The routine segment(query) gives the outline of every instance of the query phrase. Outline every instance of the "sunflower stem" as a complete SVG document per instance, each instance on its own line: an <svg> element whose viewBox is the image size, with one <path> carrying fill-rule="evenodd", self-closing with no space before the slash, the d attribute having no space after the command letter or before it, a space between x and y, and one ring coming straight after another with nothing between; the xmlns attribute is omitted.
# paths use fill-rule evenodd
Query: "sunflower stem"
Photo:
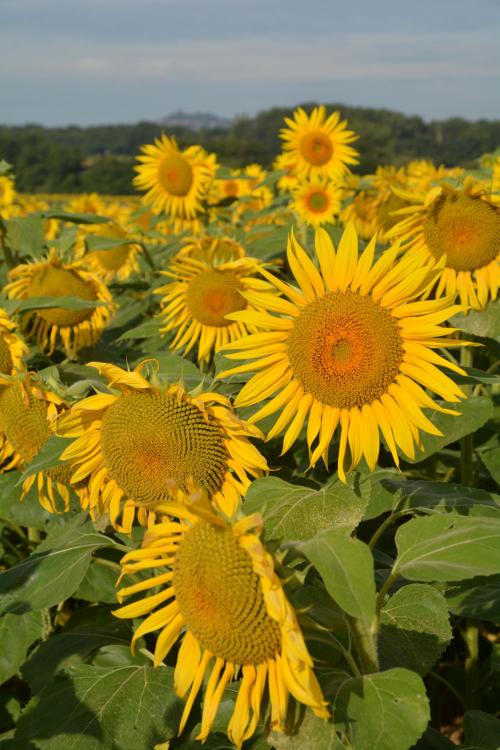
<svg viewBox="0 0 500 750"><path fill-rule="evenodd" d="M387 528L400 518L406 515L413 515L415 511L412 509L406 509L398 511L392 512L383 522L377 529L372 536L370 540L368 545L371 550L373 550L376 544Z"/></svg>
<svg viewBox="0 0 500 750"><path fill-rule="evenodd" d="M33 527L28 527L27 531L28 533L28 540L33 543L38 544L40 541L40 534L39 530Z"/></svg>
<svg viewBox="0 0 500 750"><path fill-rule="evenodd" d="M142 242L138 244L140 244L144 258L153 271L156 271L156 267L153 260L151 255L149 252L145 243Z"/></svg>
<svg viewBox="0 0 500 750"><path fill-rule="evenodd" d="M468 619L463 636L468 650L468 655L466 658L464 667L465 677L465 704L467 709L478 708L477 696L480 678L479 665L479 630L476 624Z"/></svg>
<svg viewBox="0 0 500 750"><path fill-rule="evenodd" d="M358 661L362 669L363 673L368 674L377 672L379 667L377 648L377 634L373 632L370 624L360 619L350 618L352 629L353 642L358 656Z"/></svg>

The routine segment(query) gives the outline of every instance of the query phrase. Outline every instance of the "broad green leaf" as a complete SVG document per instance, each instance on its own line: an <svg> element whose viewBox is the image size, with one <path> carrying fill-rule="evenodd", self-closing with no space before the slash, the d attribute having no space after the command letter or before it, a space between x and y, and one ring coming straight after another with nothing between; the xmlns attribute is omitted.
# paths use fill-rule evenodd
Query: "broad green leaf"
<svg viewBox="0 0 500 750"><path fill-rule="evenodd" d="M500 299L494 302L490 301L484 310L480 311L471 311L466 314L459 314L450 319L451 325L455 326L470 334L480 337L485 337L499 340L500 322Z"/></svg>
<svg viewBox="0 0 500 750"><path fill-rule="evenodd" d="M245 511L249 513L260 512L264 515L266 532L271 537L292 540L307 540L325 529L336 528L344 528L351 531L358 525L362 518L367 499L358 495L349 487L338 482L333 486L316 490L303 486L290 484L276 477L267 477L256 480L251 484L245 499Z"/></svg>
<svg viewBox="0 0 500 750"><path fill-rule="evenodd" d="M335 727L332 723L316 716L308 709L304 715L302 720L298 727L294 728L293 734L288 735L281 732L271 732L268 738L269 745L277 750L318 750L342 750L342 745L337 734Z"/></svg>
<svg viewBox="0 0 500 750"><path fill-rule="evenodd" d="M135 241L126 237L115 239L95 234L97 235L88 235L86 238L86 244L89 251L94 251L98 250L101 251L112 250L118 247L122 247L126 245L136 244Z"/></svg>
<svg viewBox="0 0 500 750"><path fill-rule="evenodd" d="M166 381L170 383L174 383L183 382L188 389L196 387L202 381L203 377L200 371L195 364L175 353L168 352L159 354L154 357L154 364L158 363L158 374ZM137 360L134 366L144 360L144 356Z"/></svg>
<svg viewBox="0 0 500 750"><path fill-rule="evenodd" d="M465 737L461 750L500 750L500 720L493 715L484 712L479 710L473 710L465 713L463 720L463 726Z"/></svg>
<svg viewBox="0 0 500 750"><path fill-rule="evenodd" d="M38 500L38 490L35 484L24 499L20 502L21 488L18 484L19 480L19 471L14 471L0 475L0 524L3 518L20 526L30 527L40 530L45 528L47 524L60 526L66 522L66 516L49 513L43 509Z"/></svg>
<svg viewBox="0 0 500 750"><path fill-rule="evenodd" d="M119 340L131 340L154 337L159 335L160 321L156 319L147 320L132 328L124 332L119 338Z"/></svg>
<svg viewBox="0 0 500 750"><path fill-rule="evenodd" d="M12 303L17 313L22 313L33 310L55 308L61 308L73 310L78 310L89 309L104 305L107 303L97 300L88 300L75 296L42 296L38 297L31 297L21 300L17 300Z"/></svg>
<svg viewBox="0 0 500 750"><path fill-rule="evenodd" d="M112 541L107 537L94 531L91 522L82 523L82 516L78 515L70 520L61 528L53 529L32 555L0 574L0 612L9 612L20 614L33 610L49 607L62 602L74 592L82 580L89 566L92 553L99 548L113 545Z"/></svg>
<svg viewBox="0 0 500 750"><path fill-rule="evenodd" d="M329 595L346 612L353 617L369 622L374 615L376 598L373 558L368 546L357 539L353 539L343 530L330 530L321 533L307 541L299 543L297 547L312 563L322 577Z"/></svg>
<svg viewBox="0 0 500 750"><path fill-rule="evenodd" d="M56 435L52 435L43 446L35 458L25 469L18 480L18 484L22 484L26 478L41 471L57 466L61 463L60 458L61 454L70 443L71 439L60 437Z"/></svg>
<svg viewBox="0 0 500 750"><path fill-rule="evenodd" d="M388 600L382 609L378 644L380 664L382 668L403 667L424 675L432 668L451 639L451 629L446 601L443 595L430 585L416 583L402 587Z"/></svg>
<svg viewBox="0 0 500 750"><path fill-rule="evenodd" d="M400 478L389 478L383 481L384 486L398 497L397 506L398 510L407 508L422 509L428 508L434 511L444 511L456 513L462 515L476 515L496 517L500 515L500 496L478 489L450 483L419 480L408 480Z"/></svg>
<svg viewBox="0 0 500 750"><path fill-rule="evenodd" d="M173 687L173 668L163 667L155 669L151 666L97 667L86 665L73 665L55 678L40 695L29 703L19 722L16 737L17 742L31 747L30 743L40 750L152 750L155 744L163 743L176 735L183 704L176 696Z"/></svg>
<svg viewBox="0 0 500 750"><path fill-rule="evenodd" d="M454 585L447 587L445 594L450 611L455 615L490 621L500 626L500 574L490 576L473 578L469 580L461 581Z"/></svg>
<svg viewBox="0 0 500 750"><path fill-rule="evenodd" d="M425 581L454 581L467 579L480 575L488 575L496 573L500 570L500 519L485 517L473 517L434 515L413 519L402 525L396 533L396 543L398 551L395 568L402 576L410 580Z"/></svg>
<svg viewBox="0 0 500 750"><path fill-rule="evenodd" d="M14 253L35 257L39 256L45 247L44 227L42 218L35 214L19 217L11 219L5 222L7 229L7 242Z"/></svg>
<svg viewBox="0 0 500 750"><path fill-rule="evenodd" d="M482 451L480 455L481 460L487 469L490 474L497 483L500 484L500 446L490 450Z"/></svg>
<svg viewBox="0 0 500 750"><path fill-rule="evenodd" d="M430 711L424 685L420 676L406 669L397 668L348 680L341 687L336 697L334 714L338 727L350 737L351 745L354 750L409 750L424 732L430 718Z"/></svg>
<svg viewBox="0 0 500 750"><path fill-rule="evenodd" d="M43 218L49 218L58 219L69 223L82 224L106 224L110 223L110 217L108 217L96 214L87 214L69 213L58 211L47 211L43 213Z"/></svg>
<svg viewBox="0 0 500 750"><path fill-rule="evenodd" d="M416 744L412 750L456 750L456 745L450 741L447 737L430 727L428 727L426 731Z"/></svg>
<svg viewBox="0 0 500 750"><path fill-rule="evenodd" d="M116 594L116 584L120 572L106 565L106 561L100 562L97 558L93 558L87 571L74 596L92 602L97 602L115 604L117 603Z"/></svg>
<svg viewBox="0 0 500 750"><path fill-rule="evenodd" d="M477 396L463 401L458 404L451 405L461 416L455 416L429 411L427 415L431 422L442 432L442 436L437 436L421 433L423 450L417 449L414 461L404 458L411 463L418 463L450 444L471 433L475 432L493 417L493 403L488 397Z"/></svg>
<svg viewBox="0 0 500 750"><path fill-rule="evenodd" d="M500 376L491 372L487 372L471 367L463 367L467 375L463 376L456 374L453 375L455 382L462 383L473 384L480 383L494 385L500 384Z"/></svg>
<svg viewBox="0 0 500 750"><path fill-rule="evenodd" d="M22 673L34 693L39 693L52 682L55 675L70 666L85 662L102 647L116 645L130 647L132 632L129 623L114 618L110 611L100 608L84 609L84 616L77 618L73 624L73 617L64 630L52 636L38 647L22 667Z"/></svg>
<svg viewBox="0 0 500 750"><path fill-rule="evenodd" d="M16 674L26 658L29 647L37 640L42 638L44 631L41 614L37 612L28 612L22 615L5 614L0 619L0 684Z"/></svg>

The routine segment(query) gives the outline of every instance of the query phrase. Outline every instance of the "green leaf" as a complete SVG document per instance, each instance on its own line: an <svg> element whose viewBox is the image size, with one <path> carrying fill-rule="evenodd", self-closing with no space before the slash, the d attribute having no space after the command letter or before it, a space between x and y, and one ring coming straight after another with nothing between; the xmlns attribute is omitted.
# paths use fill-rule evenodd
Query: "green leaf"
<svg viewBox="0 0 500 750"><path fill-rule="evenodd" d="M29 255L33 257L39 256L45 246L44 227L42 219L34 213L33 215L25 216L11 219L6 222L7 230L7 241L11 249L16 253L23 255Z"/></svg>
<svg viewBox="0 0 500 750"><path fill-rule="evenodd" d="M409 480L398 478L390 478L383 480L384 487L399 497L396 504L398 510L409 508L420 509L431 509L435 511L445 511L465 515L498 516L500 512L500 496L482 490L449 483L420 480Z"/></svg>
<svg viewBox="0 0 500 750"><path fill-rule="evenodd" d="M158 364L158 373L164 381L171 383L183 382L188 389L194 388L202 382L203 377L200 371L195 364L174 353L167 353L155 355L154 359ZM143 361L144 356L137 360L134 366Z"/></svg>
<svg viewBox="0 0 500 750"><path fill-rule="evenodd" d="M378 643L381 668L404 667L424 676L429 671L441 655L452 636L446 600L442 594L430 585L416 583L407 585L398 590L386 603L381 611L381 623Z"/></svg>
<svg viewBox="0 0 500 750"><path fill-rule="evenodd" d="M119 572L94 558L91 563L80 585L73 595L77 598L92 602L98 602L114 604L116 605L117 601L116 596L116 583L118 578Z"/></svg>
<svg viewBox="0 0 500 750"><path fill-rule="evenodd" d="M32 310L55 308L61 308L75 310L89 309L105 305L105 302L97 300L86 300L76 296L58 296L46 297L42 296L40 297L32 297L22 300L16 300L13 304L17 313L23 313Z"/></svg>
<svg viewBox="0 0 500 750"><path fill-rule="evenodd" d="M455 615L477 619L486 620L500 625L500 574L487 577L479 577L460 582L446 589L445 594L450 611Z"/></svg>
<svg viewBox="0 0 500 750"><path fill-rule="evenodd" d="M29 612L22 615L5 614L0 619L0 685L17 673L24 662L29 648L35 641L42 638L43 634L42 618L39 612Z"/></svg>
<svg viewBox="0 0 500 750"><path fill-rule="evenodd" d="M71 439L60 437L56 435L52 435L43 446L32 462L25 469L18 480L18 484L22 484L26 478L36 473L61 464L60 457L65 448L71 443Z"/></svg>
<svg viewBox="0 0 500 750"><path fill-rule="evenodd" d="M19 477L19 471L13 471L0 476L0 520L3 518L21 526L30 527L41 530L45 528L48 523L52 525L63 525L65 516L50 513L43 509L38 500L38 490L35 484L24 499L20 502L21 489L18 485Z"/></svg>
<svg viewBox="0 0 500 750"><path fill-rule="evenodd" d="M463 726L465 737L464 743L461 747L461 750L500 750L500 721L494 716L479 710L475 710L466 712L463 719Z"/></svg>
<svg viewBox="0 0 500 750"><path fill-rule="evenodd" d="M500 484L500 446L490 450L482 451L480 454L481 460L490 474L496 482Z"/></svg>
<svg viewBox="0 0 500 750"><path fill-rule="evenodd" d="M159 335L160 323L156 318L151 320L148 320L124 332L117 340L131 340L154 337Z"/></svg>
<svg viewBox="0 0 500 750"><path fill-rule="evenodd" d="M409 750L424 732L430 718L430 711L424 685L420 676L406 669L396 668L387 671L368 675L346 681L341 687L335 700L335 711L336 723L350 737L352 748L356 750Z"/></svg>
<svg viewBox="0 0 500 750"><path fill-rule="evenodd" d="M427 415L431 422L442 432L442 436L437 436L421 433L423 450L417 449L415 459L404 458L410 463L418 463L422 461L448 445L457 441L464 436L476 431L492 418L494 413L492 401L488 398L478 396L463 401L458 404L454 404L450 406L460 413L459 417L440 413L439 411L429 412Z"/></svg>
<svg viewBox="0 0 500 750"><path fill-rule="evenodd" d="M358 495L352 488L339 482L332 486L318 490L288 483L276 477L265 477L252 482L245 499L245 511L249 513L261 512L265 520L266 533L271 537L292 540L307 540L322 531L333 527L346 529L351 531L358 525L362 518L367 499Z"/></svg>
<svg viewBox="0 0 500 750"><path fill-rule="evenodd" d="M316 716L309 710L307 710L300 725L294 729L293 734L288 735L281 732L271 732L268 738L269 745L277 750L320 750L342 750L342 745L339 739L334 725L327 721Z"/></svg>
<svg viewBox="0 0 500 750"><path fill-rule="evenodd" d="M47 211L42 214L43 218L49 218L58 219L69 223L84 224L110 224L110 218L108 217L96 214L74 213L67 213L59 211Z"/></svg>
<svg viewBox="0 0 500 750"><path fill-rule="evenodd" d="M326 531L307 541L299 543L297 547L312 563L319 572L332 599L346 612L353 617L369 622L375 613L376 593L374 577L374 567L372 555L367 545L356 539L352 539L343 529Z"/></svg>
<svg viewBox="0 0 500 750"><path fill-rule="evenodd" d="M19 722L15 739L25 747L35 747L41 750L151 750L155 745L168 740L176 735L183 704L176 696L173 687L173 669L168 667L154 668L149 666L97 667L86 665L69 666L65 673L57 676L40 695L29 703Z"/></svg>
<svg viewBox="0 0 500 750"><path fill-rule="evenodd" d="M125 237L117 239L114 239L96 234L97 235L88 235L86 238L86 244L89 251L101 251L112 250L118 247L122 247L128 245L136 244L134 240L130 240Z"/></svg>
<svg viewBox="0 0 500 750"><path fill-rule="evenodd" d="M78 617L73 617L63 631L50 637L47 641L43 642L22 667L22 673L34 693L39 693L52 682L55 675L71 666L85 662L100 649L106 646L116 645L130 647L131 631L129 623L114 618L109 610L101 608L88 608Z"/></svg>
<svg viewBox="0 0 500 750"><path fill-rule="evenodd" d="M500 322L500 300L493 302L490 301L484 310L480 311L471 311L466 314L459 314L450 319L450 324L461 329L467 333L480 337L485 337L499 340Z"/></svg>
<svg viewBox="0 0 500 750"><path fill-rule="evenodd" d="M20 614L33 610L49 607L59 603L71 596L82 580L89 566L92 553L99 548L113 545L112 541L107 537L94 531L91 522L82 523L82 514L68 521L62 528L53 529L32 555L0 574L0 612L9 612Z"/></svg>
<svg viewBox="0 0 500 750"><path fill-rule="evenodd" d="M428 727L425 733L411 750L456 750L456 745L450 741L447 737L430 727Z"/></svg>
<svg viewBox="0 0 500 750"><path fill-rule="evenodd" d="M500 570L500 519L485 517L472 517L432 515L413 519L401 526L396 533L396 542L398 553L394 568L404 577L410 580L425 581L454 581L472 578L479 575L488 575L496 573Z"/></svg>

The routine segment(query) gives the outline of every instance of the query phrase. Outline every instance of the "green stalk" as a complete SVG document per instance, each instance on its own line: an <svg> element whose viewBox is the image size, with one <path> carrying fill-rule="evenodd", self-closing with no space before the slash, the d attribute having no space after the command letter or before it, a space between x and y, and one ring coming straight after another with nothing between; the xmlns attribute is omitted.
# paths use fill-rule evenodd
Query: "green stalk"
<svg viewBox="0 0 500 750"><path fill-rule="evenodd" d="M479 630L476 624L472 621L468 620L463 635L468 651L468 655L466 658L464 667L465 675L465 704L467 709L479 708L478 691L480 679L479 662Z"/></svg>

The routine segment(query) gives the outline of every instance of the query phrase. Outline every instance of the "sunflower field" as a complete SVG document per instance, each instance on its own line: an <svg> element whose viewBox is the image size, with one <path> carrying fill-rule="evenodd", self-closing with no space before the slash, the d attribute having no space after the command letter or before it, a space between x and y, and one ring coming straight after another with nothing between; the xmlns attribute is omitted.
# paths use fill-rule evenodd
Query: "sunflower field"
<svg viewBox="0 0 500 750"><path fill-rule="evenodd" d="M136 196L18 194L8 163L0 162L0 236L2 295L0 307L0 750L221 750L235 747L247 750L498 750L500 746L500 522L499 359L500 155L484 155L473 172L415 160L402 167L382 164L373 175L356 175L356 135L338 113L316 107L285 119L281 133L284 148L270 171L257 164L232 171L196 144L182 151L168 134L141 148L136 167Z"/></svg>

